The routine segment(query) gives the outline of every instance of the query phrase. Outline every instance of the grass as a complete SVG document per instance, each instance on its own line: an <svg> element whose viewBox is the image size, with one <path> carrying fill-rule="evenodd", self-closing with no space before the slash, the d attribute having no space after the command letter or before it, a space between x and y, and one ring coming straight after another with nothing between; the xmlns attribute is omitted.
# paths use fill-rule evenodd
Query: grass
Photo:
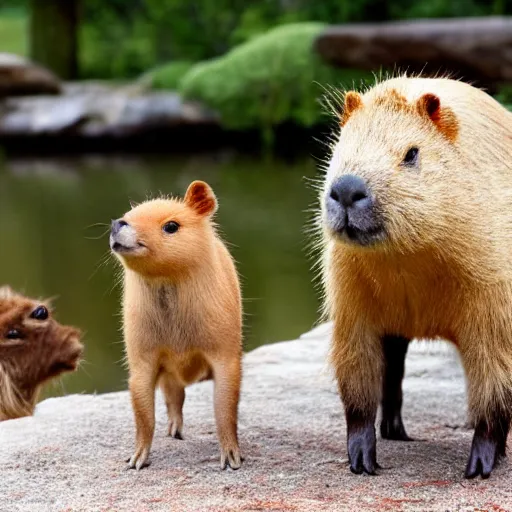
<svg viewBox="0 0 512 512"><path fill-rule="evenodd" d="M12 53L17 55L26 56L28 52L28 26L28 20L24 13L18 10L10 9L0 9L0 52Z"/></svg>

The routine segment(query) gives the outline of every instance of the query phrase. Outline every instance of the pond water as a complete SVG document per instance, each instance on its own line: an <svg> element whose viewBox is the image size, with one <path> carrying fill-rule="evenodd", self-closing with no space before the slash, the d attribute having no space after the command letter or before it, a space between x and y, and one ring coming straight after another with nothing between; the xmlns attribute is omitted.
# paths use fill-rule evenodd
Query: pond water
<svg viewBox="0 0 512 512"><path fill-rule="evenodd" d="M115 286L116 263L112 260L103 263L108 252L108 235L104 224L122 215L129 207L129 199L137 201L163 193L183 194L192 179L203 179L211 184L219 199L218 222L236 260L242 279L245 319L244 347L247 352L260 345L293 338L310 329L317 320L319 306L318 295L313 284L312 260L308 256L308 237L305 227L310 216L306 211L315 200L315 194L305 178L316 176L316 165L313 159L290 163L243 158L229 153L196 157L168 158L151 156L125 157L86 157L66 159L8 160L0 163L0 284L7 283L30 296L55 298L56 317L62 322L76 325L84 330L85 362L77 373L64 377L45 390L45 396L82 392L103 392L126 389L127 375L123 363L123 348L119 310L120 288Z"/></svg>

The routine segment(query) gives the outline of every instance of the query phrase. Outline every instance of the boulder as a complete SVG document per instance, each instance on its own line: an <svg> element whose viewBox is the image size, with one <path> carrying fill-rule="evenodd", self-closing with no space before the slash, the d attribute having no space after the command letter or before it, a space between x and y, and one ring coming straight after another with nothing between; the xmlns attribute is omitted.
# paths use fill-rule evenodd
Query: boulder
<svg viewBox="0 0 512 512"><path fill-rule="evenodd" d="M138 86L118 86L93 82L65 84L61 96L36 96L13 98L7 98L0 106L0 137L47 136L72 135L85 138L125 137L157 128L207 124L216 124L216 116L199 105L183 101L178 94L167 92L152 92Z"/></svg>
<svg viewBox="0 0 512 512"><path fill-rule="evenodd" d="M16 55L4 53L0 53L0 98L8 96L34 95L43 94L59 94L61 91L61 85L59 80L52 72L21 57Z"/></svg>
<svg viewBox="0 0 512 512"><path fill-rule="evenodd" d="M441 342L413 344L407 357L404 387L404 419L409 435L422 441L408 443L378 440L378 459L383 468L378 477L356 476L350 473L347 462L344 414L335 385L326 363L331 326L327 323L297 340L263 346L245 355L239 427L240 442L245 461L240 471L221 471L214 419L211 381L188 387L184 411L185 425L183 442L166 437L166 410L161 394L157 392L156 427L149 467L139 472L124 469L134 447L134 427L129 395L125 392L96 395L74 395L46 400L39 404L34 416L0 423L0 510L8 512L87 511L171 511L188 512L281 511L420 511L504 511L512 509L512 466L504 460L488 480L465 481L463 472L471 443L472 431L466 428L464 380L458 357L451 348Z"/></svg>
<svg viewBox="0 0 512 512"><path fill-rule="evenodd" d="M493 87L494 83L512 81L512 17L475 17L456 19L434 19L381 23L340 25L327 28L315 41L315 48L326 61L337 66L378 71L381 67L391 71L401 70L416 73L422 72L432 74L449 72L454 76L469 81L474 81L482 86Z"/></svg>

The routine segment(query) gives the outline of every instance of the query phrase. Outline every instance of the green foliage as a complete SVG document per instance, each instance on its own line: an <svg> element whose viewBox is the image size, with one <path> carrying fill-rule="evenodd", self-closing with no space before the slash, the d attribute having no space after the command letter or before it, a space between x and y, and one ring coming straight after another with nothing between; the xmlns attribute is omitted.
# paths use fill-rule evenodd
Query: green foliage
<svg viewBox="0 0 512 512"><path fill-rule="evenodd" d="M321 23L300 23L280 26L235 48L222 57L198 64L187 73L181 82L181 91L184 97L200 101L219 112L226 127L236 129L261 128L268 138L272 128L288 120L308 128L322 119L323 109L318 100L327 85L338 86L343 83L351 87L353 81L372 79L373 75L364 72L335 70L323 64L313 51L313 40L325 26Z"/></svg>
<svg viewBox="0 0 512 512"><path fill-rule="evenodd" d="M12 53L24 56L27 54L28 48L26 34L28 25L28 21L22 10L14 8L0 8L0 52Z"/></svg>
<svg viewBox="0 0 512 512"><path fill-rule="evenodd" d="M148 81L149 85L154 89L178 90L182 79L194 64L188 61L172 61L172 62L151 70L140 78L143 81Z"/></svg>

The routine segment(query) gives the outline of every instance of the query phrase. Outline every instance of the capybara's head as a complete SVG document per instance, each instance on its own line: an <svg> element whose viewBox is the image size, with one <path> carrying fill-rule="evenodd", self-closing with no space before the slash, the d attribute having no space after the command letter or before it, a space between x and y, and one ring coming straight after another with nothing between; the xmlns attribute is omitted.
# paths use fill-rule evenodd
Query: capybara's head
<svg viewBox="0 0 512 512"><path fill-rule="evenodd" d="M154 278L176 276L192 271L204 261L206 253L214 240L214 226L212 218L217 208L216 198L209 185L201 181L195 181L189 185L184 200L174 199L155 199L144 202L134 207L121 218L112 222L110 238L110 248L126 267L146 277Z"/></svg>
<svg viewBox="0 0 512 512"><path fill-rule="evenodd" d="M84 348L80 342L80 331L75 328L58 323L53 317L48 304L17 294L10 287L4 286L0 288L0 420L9 419L32 414L39 390L44 383L65 372L70 372L76 369Z"/></svg>
<svg viewBox="0 0 512 512"><path fill-rule="evenodd" d="M428 92L428 85L411 92L398 78L379 84L364 94L351 91L345 94L339 139L333 149L322 193L322 224L329 239L357 249L371 250L394 247L405 252L425 242L430 236L433 240L444 230L453 229L444 213L452 206L446 204L447 198L453 197L453 183L461 180L461 176L454 178L454 174L463 172L461 160L457 152L458 122L452 110L435 94Z"/></svg>

